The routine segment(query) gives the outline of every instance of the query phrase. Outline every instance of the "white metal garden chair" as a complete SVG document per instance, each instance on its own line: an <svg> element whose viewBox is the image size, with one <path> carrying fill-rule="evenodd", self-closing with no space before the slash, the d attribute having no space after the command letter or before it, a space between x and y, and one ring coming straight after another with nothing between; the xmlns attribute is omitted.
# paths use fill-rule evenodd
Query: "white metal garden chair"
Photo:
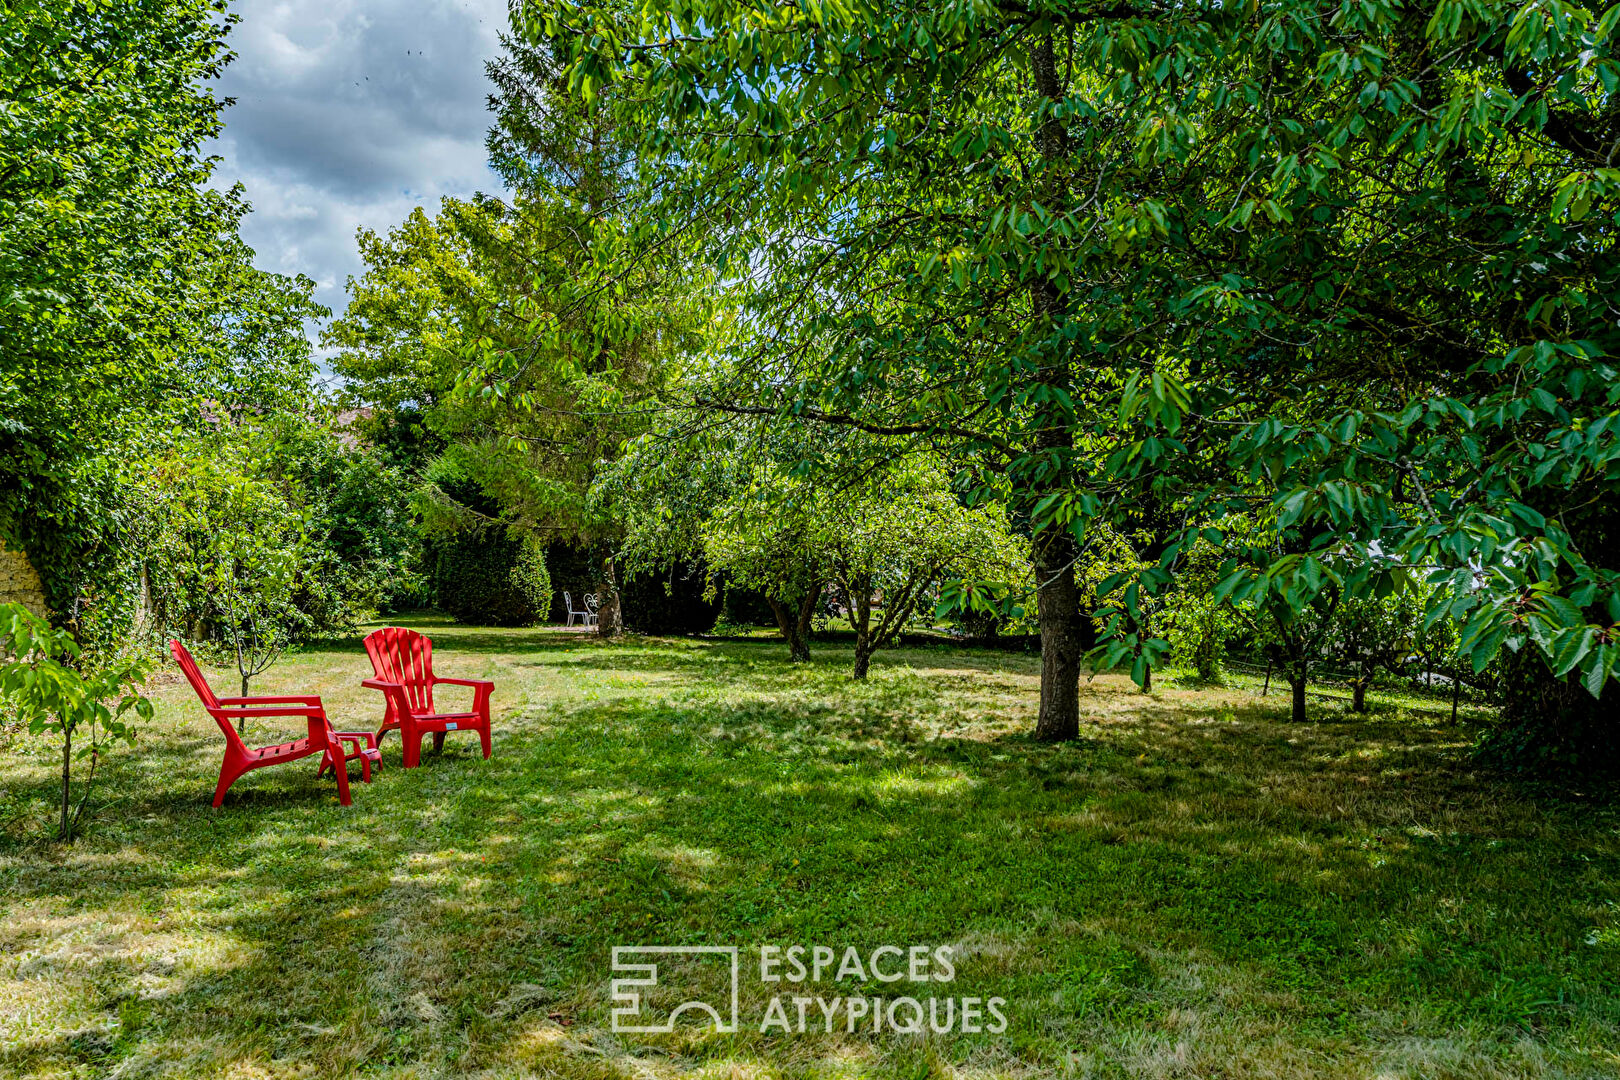
<svg viewBox="0 0 1620 1080"><path fill-rule="evenodd" d="M567 626L574 626L576 617L581 619L583 625L588 626L597 625L597 618L596 609L598 605L598 597L594 594L587 594L582 597L583 608L575 609L570 593L564 590L563 595L567 612Z"/></svg>

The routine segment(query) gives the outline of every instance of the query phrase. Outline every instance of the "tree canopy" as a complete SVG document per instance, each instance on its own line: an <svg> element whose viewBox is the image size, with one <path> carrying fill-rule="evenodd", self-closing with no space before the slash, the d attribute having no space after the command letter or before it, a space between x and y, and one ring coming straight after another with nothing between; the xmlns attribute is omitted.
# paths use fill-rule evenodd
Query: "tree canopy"
<svg viewBox="0 0 1620 1080"><path fill-rule="evenodd" d="M1405 572L1431 581L1429 618L1455 617L1476 670L1506 645L1539 653L1554 676L1577 675L1595 696L1614 670L1620 593L1612 543L1620 385L1612 362L1616 201L1613 12L1561 1L1520 7L1461 0L1428 8L1283 0L1243 5L904 3L792 5L714 0L692 3L524 5L525 33L569 55L569 88L637 134L635 240L600 272L601 288L632 272L643 252L670 250L737 285L736 384L727 404L926 441L952 456L985 496L1004 498L1032 524L1045 662L1040 735L1073 735L1081 608L1072 565L1092 523L1125 525L1148 509L1175 520L1130 604L1168 587L1194 538L1225 548L1220 519L1231 512L1274 514L1279 538L1262 564L1249 549L1228 551L1216 598L1316 611L1336 594L1381 595Z"/></svg>
<svg viewBox="0 0 1620 1080"><path fill-rule="evenodd" d="M225 42L231 23L223 0L138 0L115 4L27 0L7 5L0 27L0 534L38 559L53 609L68 612L123 603L116 580L130 565L129 463L177 425L197 425L248 409L275 408L308 394L315 363L301 322L324 311L311 300L313 282L258 272L235 230L246 207L239 190L219 191L206 186L214 165L200 147L220 130L222 104L209 85L229 57Z"/></svg>

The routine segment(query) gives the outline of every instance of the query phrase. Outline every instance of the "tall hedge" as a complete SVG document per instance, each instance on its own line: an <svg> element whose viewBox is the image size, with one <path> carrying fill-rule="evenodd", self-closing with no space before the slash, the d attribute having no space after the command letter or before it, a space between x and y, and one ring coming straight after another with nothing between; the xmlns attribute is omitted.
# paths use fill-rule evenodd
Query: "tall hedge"
<svg viewBox="0 0 1620 1080"><path fill-rule="evenodd" d="M649 634L702 634L712 630L721 612L721 604L718 599L712 602L704 599L706 575L701 565L696 563L677 563L655 576L639 577L627 582L621 590L623 620L627 627Z"/></svg>
<svg viewBox="0 0 1620 1080"><path fill-rule="evenodd" d="M728 622L739 625L775 626L775 616L763 592L736 587L727 585L723 590L723 612Z"/></svg>
<svg viewBox="0 0 1620 1080"><path fill-rule="evenodd" d="M1500 654L1502 705L1499 725L1487 732L1478 749L1485 760L1513 771L1544 775L1599 774L1620 775L1620 684L1611 682L1604 687L1601 698L1594 698L1576 677L1556 677L1541 656L1528 645L1515 652L1508 649Z"/></svg>
<svg viewBox="0 0 1620 1080"><path fill-rule="evenodd" d="M475 533L432 541L433 592L436 606L460 622L477 625L526 626L545 621L550 607L551 583L543 548L531 540L517 540L498 532Z"/></svg>
<svg viewBox="0 0 1620 1080"><path fill-rule="evenodd" d="M626 629L649 634L701 634L712 629L719 617L721 604L704 600L705 572L699 563L680 563L654 574L637 577L621 584L620 592L622 619ZM571 545L557 544L547 550L547 560L552 570L553 598L552 621L563 622L567 618L561 595L563 589L569 591L576 606L581 604L583 596L597 591L601 564L600 555L595 551Z"/></svg>

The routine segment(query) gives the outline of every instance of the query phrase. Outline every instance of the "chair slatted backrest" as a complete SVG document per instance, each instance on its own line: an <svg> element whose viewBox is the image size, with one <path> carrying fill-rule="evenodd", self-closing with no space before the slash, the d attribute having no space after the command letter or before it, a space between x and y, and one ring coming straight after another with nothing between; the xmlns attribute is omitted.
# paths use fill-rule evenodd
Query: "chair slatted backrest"
<svg viewBox="0 0 1620 1080"><path fill-rule="evenodd" d="M432 640L413 630L397 627L386 627L366 636L365 646L376 676L380 680L402 684L413 712L421 714L434 713L432 685Z"/></svg>
<svg viewBox="0 0 1620 1080"><path fill-rule="evenodd" d="M201 700L205 708L226 736L228 741L239 748L243 748L240 736L233 725L223 714L223 707L191 655L179 640L170 640L171 652L191 686Z"/></svg>

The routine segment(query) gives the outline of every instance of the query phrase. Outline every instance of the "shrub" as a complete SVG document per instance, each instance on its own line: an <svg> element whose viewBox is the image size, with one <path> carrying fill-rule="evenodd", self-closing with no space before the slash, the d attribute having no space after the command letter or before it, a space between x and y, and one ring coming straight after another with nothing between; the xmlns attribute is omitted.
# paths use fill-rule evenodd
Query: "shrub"
<svg viewBox="0 0 1620 1080"><path fill-rule="evenodd" d="M722 602L705 600L706 576L701 563L683 561L649 572L631 576L620 584L621 619L626 629L649 634L699 634L711 631L721 614ZM553 604L551 619L560 623L567 618L560 591L569 590L577 606L585 595L599 592L602 560L598 550L570 544L555 544L547 550L547 560L552 569Z"/></svg>
<svg viewBox="0 0 1620 1080"><path fill-rule="evenodd" d="M969 609L957 609L950 613L949 620L958 630L963 637L973 641L992 641L1009 625L1010 621L1007 616L999 612L983 611Z"/></svg>
<svg viewBox="0 0 1620 1080"><path fill-rule="evenodd" d="M127 714L133 711L142 721L152 720L151 702L137 692L148 676L148 664L140 656L87 657L70 633L53 627L18 604L0 604L0 698L33 735L52 733L61 738L61 768L58 839L71 843L92 792L99 759L115 741L135 742L135 729ZM88 775L80 769L82 793L75 810L71 801L74 761L89 760Z"/></svg>
<svg viewBox="0 0 1620 1080"><path fill-rule="evenodd" d="M436 606L462 623L500 626L528 626L546 619L552 589L543 548L534 539L515 539L501 532L477 532L432 540L433 593Z"/></svg>

